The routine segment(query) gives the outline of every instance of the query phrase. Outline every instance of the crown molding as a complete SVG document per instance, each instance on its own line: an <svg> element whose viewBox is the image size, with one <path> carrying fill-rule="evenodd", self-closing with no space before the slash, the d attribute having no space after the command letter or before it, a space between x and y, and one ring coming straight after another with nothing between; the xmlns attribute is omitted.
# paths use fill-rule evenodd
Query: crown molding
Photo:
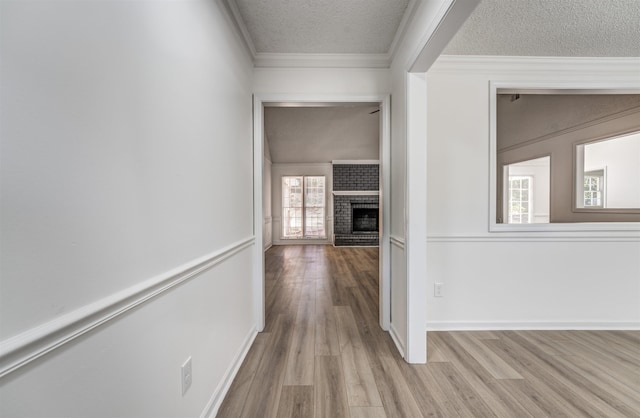
<svg viewBox="0 0 640 418"><path fill-rule="evenodd" d="M236 30L241 36L249 53L251 56L252 60L255 60L256 52L255 46L253 42L246 26L242 18L235 0L220 0L225 4L229 14L230 14Z"/></svg>
<svg viewBox="0 0 640 418"><path fill-rule="evenodd" d="M428 72L441 73L461 72L466 73L490 72L494 74L501 72L540 72L551 71L555 73L570 72L608 73L615 72L615 75L628 75L640 79L640 57L546 57L524 56L475 56L441 55Z"/></svg>
<svg viewBox="0 0 640 418"><path fill-rule="evenodd" d="M389 68L391 61L389 54L318 54L296 53L256 53L254 57L254 64L255 68L276 67L299 68Z"/></svg>
<svg viewBox="0 0 640 418"><path fill-rule="evenodd" d="M396 32L393 40L388 50L389 60L390 64L392 62L399 47L404 39L405 35L417 8L419 1L415 0L410 0Z"/></svg>
<svg viewBox="0 0 640 418"><path fill-rule="evenodd" d="M412 17L419 2L418 0L410 0L390 47L388 53L372 54L339 54L287 53L263 53L257 52L255 46L238 8L236 0L219 0L224 4L227 11L230 16L236 30L243 40L246 48L252 59L255 68L377 68L386 69L390 68L392 59L403 39Z"/></svg>

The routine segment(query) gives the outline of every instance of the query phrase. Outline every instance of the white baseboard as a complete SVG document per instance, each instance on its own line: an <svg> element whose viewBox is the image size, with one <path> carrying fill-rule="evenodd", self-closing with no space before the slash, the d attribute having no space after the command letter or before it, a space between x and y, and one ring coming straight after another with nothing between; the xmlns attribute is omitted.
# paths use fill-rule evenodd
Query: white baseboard
<svg viewBox="0 0 640 418"><path fill-rule="evenodd" d="M428 321L426 327L426 331L480 331L503 330L640 330L640 321L622 321L618 322L596 321L562 322L564 321L457 321Z"/></svg>
<svg viewBox="0 0 640 418"><path fill-rule="evenodd" d="M209 401L200 416L202 418L215 418L222 403L229 389L258 333L255 329L252 329L245 339L239 351L225 373L222 380L212 395Z"/></svg>
<svg viewBox="0 0 640 418"><path fill-rule="evenodd" d="M269 250L273 245L272 243L268 245L264 248L264 250L265 252Z"/></svg>
<svg viewBox="0 0 640 418"><path fill-rule="evenodd" d="M405 346L403 342L393 324L392 322L389 327L389 333L393 341L402 357L405 358Z"/></svg>

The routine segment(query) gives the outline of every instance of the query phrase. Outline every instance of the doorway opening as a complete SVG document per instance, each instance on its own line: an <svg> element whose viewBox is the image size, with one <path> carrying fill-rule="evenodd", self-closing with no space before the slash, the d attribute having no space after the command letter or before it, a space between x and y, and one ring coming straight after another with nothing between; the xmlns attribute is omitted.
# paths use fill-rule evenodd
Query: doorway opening
<svg viewBox="0 0 640 418"><path fill-rule="evenodd" d="M390 111L388 95L364 98L343 97L321 102L313 98L297 98L285 101L278 95L278 99L257 96L254 101L254 184L263 186L255 188L254 227L257 245L254 289L256 323L259 331L265 328L265 274L264 251L272 245L322 244L334 247L336 243L337 220L335 202L345 197L355 201L363 196L376 198L375 206L369 202L349 207L348 229L357 237L375 237L375 245L379 245L378 257L379 323L384 330L388 330L390 321L389 204L387 195L389 188ZM339 190L342 186L334 182L334 166L377 165L376 190ZM318 190L304 191L304 180L300 181L301 188L294 186L284 191L281 178L325 178L323 203ZM325 233L313 237L302 234L292 239L281 232L287 230L297 231L293 221L302 231L310 221L314 230L325 229ZM354 247L371 246L371 242L360 244L354 241ZM368 188L360 183L351 188ZM356 176L363 180L372 180L366 176Z"/></svg>

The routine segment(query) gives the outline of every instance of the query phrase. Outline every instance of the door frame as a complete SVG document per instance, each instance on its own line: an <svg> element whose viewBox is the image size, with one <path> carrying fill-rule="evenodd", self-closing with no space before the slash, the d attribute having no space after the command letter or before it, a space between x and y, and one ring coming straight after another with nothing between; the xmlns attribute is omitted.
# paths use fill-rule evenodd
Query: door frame
<svg viewBox="0 0 640 418"><path fill-rule="evenodd" d="M380 195L379 199L382 210L381 230L379 248L379 323L382 330L389 331L391 306L390 265L390 172L391 168L390 151L391 132L390 121L391 110L390 95L334 95L292 94L253 95L253 165L254 209L253 229L255 240L254 246L253 290L254 321L258 332L265 329L265 299L263 229L264 216L263 209L264 132L264 106L300 107L319 106L337 106L351 103L356 104L371 103L380 105Z"/></svg>

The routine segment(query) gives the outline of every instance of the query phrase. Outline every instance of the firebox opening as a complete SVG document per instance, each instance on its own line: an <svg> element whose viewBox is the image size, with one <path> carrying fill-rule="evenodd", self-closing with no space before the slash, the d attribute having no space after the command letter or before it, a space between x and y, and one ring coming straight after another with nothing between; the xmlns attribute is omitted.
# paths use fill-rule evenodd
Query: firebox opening
<svg viewBox="0 0 640 418"><path fill-rule="evenodd" d="M352 217L352 231L355 233L378 233L378 220L379 210L376 208L353 208Z"/></svg>

